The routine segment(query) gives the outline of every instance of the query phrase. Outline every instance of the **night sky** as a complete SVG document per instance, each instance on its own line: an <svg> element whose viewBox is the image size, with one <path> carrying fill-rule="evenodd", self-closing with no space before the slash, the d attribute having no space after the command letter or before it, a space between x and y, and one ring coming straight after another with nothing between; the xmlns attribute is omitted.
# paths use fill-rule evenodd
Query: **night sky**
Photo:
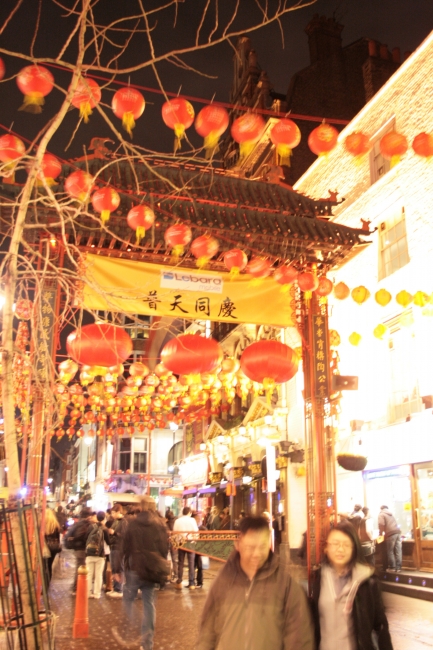
<svg viewBox="0 0 433 650"><path fill-rule="evenodd" d="M414 50L433 28L433 0L319 0L315 4L289 13L280 21L284 37L284 48L279 25L273 24L249 34L261 67L266 70L275 91L286 94L292 74L309 64L308 43L304 28L314 14L333 16L344 25L343 46L363 37L369 37L388 45L389 49L400 47L402 53ZM217 47L186 55L183 60L215 78L210 79L179 68L165 62L158 64L157 69L165 89L170 92L185 94L210 100L228 101L232 78L233 49L227 43ZM166 10L156 24L152 22L156 54L169 51L173 47L191 46L205 0L187 0L178 4L177 24L174 28L175 13L173 6ZM21 95L13 79L1 84L0 123L8 128L12 123L14 131L29 138L34 137L61 103L61 93L55 89L47 98L44 111L40 116L16 111L21 103ZM8 75L13 74L26 64L5 54L5 50L21 51L29 55L39 4L36 0L23 0L22 5L0 37L0 53L6 62ZM147 102L146 109L135 130L133 141L147 149L160 152L170 152L172 145L171 134L160 118L161 95L143 91ZM95 112L88 125L81 124L69 149L64 151L77 125L78 111L72 110L66 117L64 125L53 141L50 150L63 158L83 155L83 146L89 144L92 137L112 135ZM34 49L35 57L56 56L65 38L67 24L71 26L72 20L60 17L65 13L51 0L42 0L41 25ZM121 10L135 11L137 4L134 0L102 0L95 6L96 19L101 23L118 16ZM128 52L119 63L120 66L133 65L148 58L149 51L145 36L141 34L135 37ZM242 0L239 15L233 26L240 30L257 20L259 11L255 0ZM157 82L152 69L148 68L119 78L123 81L156 88ZM17 0L3 0L0 4L1 25ZM66 87L70 78L69 73L53 70L58 85ZM214 20L210 14L203 27L203 36L211 31ZM229 14L235 3L231 0L218 3ZM111 101L112 91L105 90L103 98L108 105ZM146 9L162 3L155 0L145 0ZM73 62L74 46L67 51L66 59ZM191 140L196 144L200 142L192 130ZM64 5L73 6L73 0L64 0ZM203 104L195 103L196 114Z"/></svg>

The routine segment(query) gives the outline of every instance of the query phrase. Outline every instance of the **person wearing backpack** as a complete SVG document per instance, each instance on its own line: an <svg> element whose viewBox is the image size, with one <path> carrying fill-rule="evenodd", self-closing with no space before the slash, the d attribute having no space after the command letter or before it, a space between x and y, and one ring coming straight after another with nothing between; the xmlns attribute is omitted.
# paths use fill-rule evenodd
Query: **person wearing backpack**
<svg viewBox="0 0 433 650"><path fill-rule="evenodd" d="M102 581L105 562L105 551L104 542L108 544L109 538L108 531L105 526L106 517L104 512L101 511L96 514L97 523L93 525L87 538L85 551L86 555L86 566L88 570L88 590L89 598L99 599L101 595Z"/></svg>
<svg viewBox="0 0 433 650"><path fill-rule="evenodd" d="M70 550L74 550L76 562L76 567L74 583L72 591L72 595L75 596L78 576L78 570L81 565L85 565L86 552L85 551L87 539L89 533L92 526L93 513L89 508L83 508L80 513L80 518L68 531L65 537L65 547Z"/></svg>

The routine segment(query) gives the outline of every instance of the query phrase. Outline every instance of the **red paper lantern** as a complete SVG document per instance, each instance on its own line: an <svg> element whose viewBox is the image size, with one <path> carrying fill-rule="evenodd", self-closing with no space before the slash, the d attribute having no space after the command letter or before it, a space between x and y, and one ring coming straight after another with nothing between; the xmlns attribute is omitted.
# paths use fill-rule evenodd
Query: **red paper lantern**
<svg viewBox="0 0 433 650"><path fill-rule="evenodd" d="M361 158L370 151L372 147L372 143L368 135L361 132L353 132L346 137L344 141L344 146L347 151L356 158L360 159Z"/></svg>
<svg viewBox="0 0 433 650"><path fill-rule="evenodd" d="M195 121L195 128L198 134L204 138L204 146L208 154L209 155L213 153L217 146L219 138L226 130L229 124L229 116L227 110L223 107L213 104L203 108L199 113Z"/></svg>
<svg viewBox="0 0 433 650"><path fill-rule="evenodd" d="M15 161L23 155L24 155L26 149L24 143L20 139L15 136L10 134L7 134L0 137L0 161L4 163L10 163Z"/></svg>
<svg viewBox="0 0 433 650"><path fill-rule="evenodd" d="M292 149L296 147L300 142L301 138L301 133L297 125L291 119L283 118L278 121L273 127L270 132L270 139L277 149L277 153L280 158L280 164L290 165L290 157L292 154Z"/></svg>
<svg viewBox="0 0 433 650"><path fill-rule="evenodd" d="M92 109L100 102L102 94L99 86L94 79L85 77L87 78L80 78L77 85L71 100L72 105L80 111L80 117L82 117L85 123L87 123L90 115L92 114Z"/></svg>
<svg viewBox="0 0 433 650"><path fill-rule="evenodd" d="M192 238L192 233L190 228L186 225L182 223L171 225L165 232L164 237L167 247L172 248L172 254L176 257L178 257L184 253L184 247L190 243Z"/></svg>
<svg viewBox="0 0 433 650"><path fill-rule="evenodd" d="M414 139L412 143L412 147L415 153L420 156L426 158L431 158L433 155L433 133L422 132L417 135Z"/></svg>
<svg viewBox="0 0 433 650"><path fill-rule="evenodd" d="M331 293L333 289L333 285L332 281L324 276L321 276L318 280L318 286L315 290L315 292L318 296L322 297L326 297L327 296Z"/></svg>
<svg viewBox="0 0 433 650"><path fill-rule="evenodd" d="M290 380L297 372L299 358L295 351L288 346L278 341L268 340L261 340L253 343L246 348L242 354L240 361L243 373L251 380L263 384L266 389L272 388L274 384L286 382Z"/></svg>
<svg viewBox="0 0 433 650"><path fill-rule="evenodd" d="M17 84L20 90L24 95L24 103L19 109L34 113L41 113L41 107L44 103L44 97L50 93L54 86L54 77L48 69L39 65L27 66L21 70L17 77Z"/></svg>
<svg viewBox="0 0 433 650"><path fill-rule="evenodd" d="M223 258L225 266L230 272L230 277L236 277L241 271L245 269L248 263L248 259L246 254L241 250L236 248L230 250L225 253Z"/></svg>
<svg viewBox="0 0 433 650"><path fill-rule="evenodd" d="M110 214L120 206L120 197L117 191L110 187L105 187L97 190L92 197L92 204L96 212L100 212L102 223L104 223L109 220Z"/></svg>
<svg viewBox="0 0 433 650"><path fill-rule="evenodd" d="M162 118L166 126L174 130L175 136L175 149L179 148L181 139L184 137L185 131L188 128L193 124L195 115L193 105L182 97L178 97L164 103L162 107Z"/></svg>
<svg viewBox="0 0 433 650"><path fill-rule="evenodd" d="M103 323L86 325L80 329L73 332L68 336L66 342L68 355L81 365L100 366L109 367L124 362L131 354L133 347L132 341L129 335L121 328L110 324Z"/></svg>
<svg viewBox="0 0 433 650"><path fill-rule="evenodd" d="M254 149L254 144L258 141L265 129L265 123L263 119L259 114L253 113L245 113L245 114L235 119L231 128L231 134L233 138L240 146L240 156L242 158L249 154Z"/></svg>
<svg viewBox="0 0 433 650"><path fill-rule="evenodd" d="M246 268L247 273L254 278L259 279L265 278L270 275L271 269L271 263L269 259L259 257L255 257L249 262Z"/></svg>
<svg viewBox="0 0 433 650"><path fill-rule="evenodd" d="M339 282L334 288L334 294L337 299L341 300L345 300L350 294L350 289L345 283L341 282Z"/></svg>
<svg viewBox="0 0 433 650"><path fill-rule="evenodd" d="M127 219L128 226L136 231L136 240L137 246L140 242L140 241L145 235L146 230L151 228L155 220L155 215L151 207L144 204L136 205L128 212Z"/></svg>
<svg viewBox="0 0 433 650"><path fill-rule="evenodd" d="M327 154L336 147L338 136L338 132L335 128L328 124L322 123L311 132L308 139L308 146L312 152L319 156Z"/></svg>
<svg viewBox="0 0 433 650"><path fill-rule="evenodd" d="M213 339L195 335L181 335L170 340L164 347L161 353L161 359L165 366L167 368L177 375L202 374L200 373L211 372L216 369L220 362L222 357L222 351L217 342Z"/></svg>
<svg viewBox="0 0 433 650"><path fill-rule="evenodd" d="M277 268L274 273L274 278L279 284L283 285L289 285L293 283L296 279L298 274L297 270L292 266L283 265Z"/></svg>
<svg viewBox="0 0 433 650"><path fill-rule="evenodd" d="M297 282L299 287L301 291L306 292L315 291L319 285L319 281L316 275L310 272L304 272L299 274L298 273Z"/></svg>
<svg viewBox="0 0 433 650"><path fill-rule="evenodd" d="M65 190L72 198L77 198L81 201L85 201L92 189L94 180L92 176L86 172L80 170L75 172L74 172L67 177L64 184Z"/></svg>
<svg viewBox="0 0 433 650"><path fill-rule="evenodd" d="M49 153L44 153L41 164L41 170L36 177L40 180L44 179L48 185L54 184L55 180L60 174L62 170L62 166L60 162L57 157Z"/></svg>
<svg viewBox="0 0 433 650"><path fill-rule="evenodd" d="M408 142L405 136L394 131L385 134L380 141L380 149L383 157L391 161L391 168L401 160L401 156L405 154L408 148Z"/></svg>
<svg viewBox="0 0 433 650"><path fill-rule="evenodd" d="M219 247L219 243L216 239L209 235L204 235L199 237L192 241L190 249L192 253L197 260L196 264L200 268L204 266L211 258L215 256L218 251Z"/></svg>
<svg viewBox="0 0 433 650"><path fill-rule="evenodd" d="M3 59L0 58L0 79L1 81L4 77L5 73L5 65Z"/></svg>
<svg viewBox="0 0 433 650"><path fill-rule="evenodd" d="M141 116L145 108L145 101L143 95L137 90L129 86L119 89L114 95L112 101L112 109L115 115L120 119L122 119L122 124L123 126L130 136L132 136L132 130L135 126L135 120Z"/></svg>

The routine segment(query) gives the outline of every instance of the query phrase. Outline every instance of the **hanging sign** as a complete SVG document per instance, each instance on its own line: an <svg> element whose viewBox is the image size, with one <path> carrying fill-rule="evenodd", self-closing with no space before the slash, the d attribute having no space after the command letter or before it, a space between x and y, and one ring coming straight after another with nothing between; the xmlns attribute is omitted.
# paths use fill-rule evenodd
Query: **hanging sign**
<svg viewBox="0 0 433 650"><path fill-rule="evenodd" d="M41 316L38 325L38 339L36 353L36 375L40 381L45 382L50 379L50 372L49 370L54 348L54 332L56 308L57 288L48 289L44 288L41 294L40 305Z"/></svg>
<svg viewBox="0 0 433 650"><path fill-rule="evenodd" d="M315 396L324 399L329 397L329 374L328 343L328 338L327 317L321 314L315 314L313 317L313 341L312 352L314 356L313 376L315 389Z"/></svg>
<svg viewBox="0 0 433 650"><path fill-rule="evenodd" d="M246 323L272 325L286 327L294 324L293 313L288 295L282 292L280 286L271 278L266 278L258 285L254 285L249 276L241 275L231 280L228 273L221 273L158 265L125 259L111 258L88 254L80 283L80 292L83 306L89 309L176 318L208 320L235 323Z"/></svg>

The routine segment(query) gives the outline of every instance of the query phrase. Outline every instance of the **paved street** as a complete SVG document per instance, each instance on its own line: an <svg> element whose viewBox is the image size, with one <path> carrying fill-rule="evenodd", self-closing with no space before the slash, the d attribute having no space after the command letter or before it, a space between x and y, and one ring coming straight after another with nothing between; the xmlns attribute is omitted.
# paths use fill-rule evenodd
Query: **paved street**
<svg viewBox="0 0 433 650"><path fill-rule="evenodd" d="M113 600L104 595L100 600L89 600L90 635L88 639L75 640L71 639L74 608L74 597L70 595L70 588L73 572L73 560L71 551L63 551L65 568L61 574L57 564L50 590L52 608L58 616L56 650L118 650L119 645L110 633L113 626L117 626L121 635L123 621L122 600ZM157 607L157 619L155 641L155 650L166 650L172 648L179 650L194 650L199 618L211 582L219 567L215 562L209 571L205 572L205 589L191 592L184 588L180 593L171 584L162 592L158 594ZM391 628L394 650L427 650L433 647L433 603L386 593L384 597ZM141 616L141 600L135 603L137 614L137 635Z"/></svg>

